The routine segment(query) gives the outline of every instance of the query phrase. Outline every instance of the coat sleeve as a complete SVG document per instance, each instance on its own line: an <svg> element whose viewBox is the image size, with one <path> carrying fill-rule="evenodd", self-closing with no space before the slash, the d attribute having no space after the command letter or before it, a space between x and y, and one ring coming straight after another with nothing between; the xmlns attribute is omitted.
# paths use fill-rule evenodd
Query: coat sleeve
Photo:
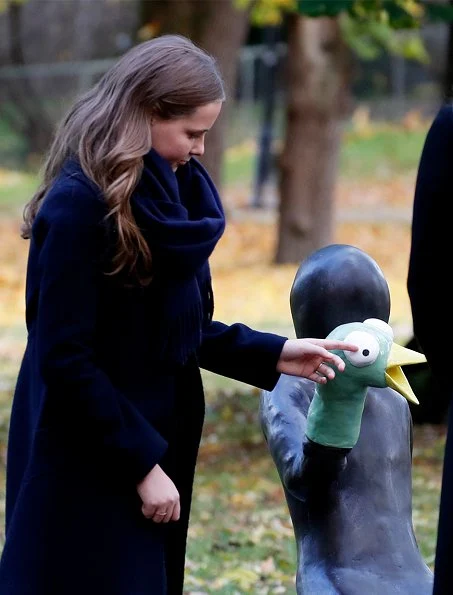
<svg viewBox="0 0 453 595"><path fill-rule="evenodd" d="M263 389L270 390L274 387L280 375L276 368L284 344L287 338L272 334L253 330L246 326L238 323L229 326L220 322L212 321L204 331L202 343L199 353L199 361L201 367L213 372Z"/></svg>
<svg viewBox="0 0 453 595"><path fill-rule="evenodd" d="M447 376L444 367L445 356L450 353L453 328L450 290L446 288L449 272L449 266L451 226L453 211L452 189L453 185L453 106L443 105L433 122L427 135L420 160L416 184L413 210L411 246L407 286L411 305L414 329L414 333L427 358L430 367L439 380Z"/></svg>
<svg viewBox="0 0 453 595"><path fill-rule="evenodd" d="M112 457L119 471L138 483L161 458L166 450L167 443L125 396L116 389L96 361L96 321L99 302L100 258L106 242L102 222L105 212L105 205L93 196L92 191L75 181L58 196L49 196L50 205L43 206L46 215L38 216L34 233L36 242L40 242L38 266L40 278L39 302L36 320L36 355L40 373L52 398L60 397L76 408L79 417L86 421L86 427L99 446Z"/></svg>

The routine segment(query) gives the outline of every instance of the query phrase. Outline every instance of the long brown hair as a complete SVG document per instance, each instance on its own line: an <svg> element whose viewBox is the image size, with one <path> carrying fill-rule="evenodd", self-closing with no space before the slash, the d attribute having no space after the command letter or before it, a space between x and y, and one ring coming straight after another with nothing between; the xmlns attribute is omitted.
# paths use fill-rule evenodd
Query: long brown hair
<svg viewBox="0 0 453 595"><path fill-rule="evenodd" d="M60 123L45 162L42 184L25 208L22 238L30 238L32 225L41 204L68 156L77 157L85 174L102 190L108 207L108 217L113 217L118 234L118 242L112 265L112 275L121 271L134 272L140 260L141 269L149 274L140 274L142 283L148 281L151 265L151 253L134 219L129 199L140 177L143 166L143 157L152 147L150 118L156 116L165 120L190 115L200 106L216 101L223 101L225 97L223 83L214 58L183 36L175 35L164 35L133 47L106 73L95 86L78 99Z"/></svg>

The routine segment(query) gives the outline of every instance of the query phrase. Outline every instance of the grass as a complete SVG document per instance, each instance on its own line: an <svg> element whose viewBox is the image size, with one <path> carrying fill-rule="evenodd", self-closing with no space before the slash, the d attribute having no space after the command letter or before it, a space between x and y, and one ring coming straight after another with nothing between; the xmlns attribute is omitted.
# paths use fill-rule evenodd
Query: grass
<svg viewBox="0 0 453 595"><path fill-rule="evenodd" d="M0 217L2 214L13 215L18 215L22 211L24 206L36 190L38 183L38 177L32 174L6 170L0 170Z"/></svg>
<svg viewBox="0 0 453 595"><path fill-rule="evenodd" d="M343 143L340 152L339 176L348 179L362 179L371 177L388 178L406 172L416 170L427 131L427 124L419 121L415 127L381 125L379 126L368 125L363 129L356 130L350 123L344 127ZM246 141L227 150L227 157L224 168L224 179L226 185L236 183L252 185L256 168L256 143Z"/></svg>
<svg viewBox="0 0 453 595"><path fill-rule="evenodd" d="M26 161L27 144L24 138L14 132L7 123L4 118L0 118L0 167L17 169L21 164L24 168Z"/></svg>
<svg viewBox="0 0 453 595"><path fill-rule="evenodd" d="M405 171L416 170L426 135L425 128L409 130L403 128L397 129L390 127L385 127L365 136L352 132L346 132L340 156L340 174L346 177L363 177L376 176L388 178Z"/></svg>

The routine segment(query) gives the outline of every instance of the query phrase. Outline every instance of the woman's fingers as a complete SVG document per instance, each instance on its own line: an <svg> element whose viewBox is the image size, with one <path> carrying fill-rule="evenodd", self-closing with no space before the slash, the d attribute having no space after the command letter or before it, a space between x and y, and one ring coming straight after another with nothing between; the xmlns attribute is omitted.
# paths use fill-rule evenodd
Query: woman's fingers
<svg viewBox="0 0 453 595"><path fill-rule="evenodd" d="M322 346L327 350L337 350L350 351L354 351L354 352L358 350L358 346L354 344L342 341L333 340L325 339Z"/></svg>
<svg viewBox="0 0 453 595"><path fill-rule="evenodd" d="M175 521L179 520L180 516L180 505L179 501L174 504L167 505L166 509L156 509L151 516L147 517L152 519L156 523L167 523L171 521Z"/></svg>
<svg viewBox="0 0 453 595"><path fill-rule="evenodd" d="M150 518L153 522L158 523L167 523L171 520L173 515L174 505L169 505L167 504L165 509L161 508L155 510L151 516L147 516L147 518Z"/></svg>
<svg viewBox="0 0 453 595"><path fill-rule="evenodd" d="M173 511L172 516L170 520L174 521L178 521L180 517L180 501L178 500L175 505Z"/></svg>
<svg viewBox="0 0 453 595"><path fill-rule="evenodd" d="M343 341L324 339L308 338L310 339L288 339L284 345L277 366L277 371L287 374L308 378L319 383L324 383L335 378L335 371L343 372L345 368L345 363L341 357L331 351L357 351L358 347L354 344Z"/></svg>
<svg viewBox="0 0 453 595"><path fill-rule="evenodd" d="M325 376L321 376L317 373L316 372L311 375L308 378L319 384L325 384L327 383L327 379Z"/></svg>
<svg viewBox="0 0 453 595"><path fill-rule="evenodd" d="M156 511L152 517L153 522L157 523L161 523L166 521L165 520L168 514L167 511Z"/></svg>
<svg viewBox="0 0 453 595"><path fill-rule="evenodd" d="M155 517L153 517L154 522L163 523L168 523L171 519L173 513L174 505L168 505L167 509L164 511L157 513L156 513ZM157 518L155 518L156 516L157 514Z"/></svg>
<svg viewBox="0 0 453 595"><path fill-rule="evenodd" d="M319 376L326 378L330 380L334 378L335 377L335 373L331 366L323 362L321 362L316 370L316 374Z"/></svg>
<svg viewBox="0 0 453 595"><path fill-rule="evenodd" d="M180 516L180 504L179 500L175 503L168 503L164 506L154 507L151 509L146 509L145 506L142 506L142 512L146 518L150 519L156 523L167 523L170 521L175 521L179 520Z"/></svg>
<svg viewBox="0 0 453 595"><path fill-rule="evenodd" d="M328 361L334 365L339 371L343 371L345 367L345 362L337 355L329 352L328 351L323 359L324 359Z"/></svg>
<svg viewBox="0 0 453 595"><path fill-rule="evenodd" d="M336 366L339 371L344 371L345 366L345 362L336 354L332 353L327 350L357 351L359 346L353 344L340 341L333 341L325 340L323 347L325 349L325 353L323 359L328 361L332 363ZM329 375L328 377L330 380L331 378Z"/></svg>

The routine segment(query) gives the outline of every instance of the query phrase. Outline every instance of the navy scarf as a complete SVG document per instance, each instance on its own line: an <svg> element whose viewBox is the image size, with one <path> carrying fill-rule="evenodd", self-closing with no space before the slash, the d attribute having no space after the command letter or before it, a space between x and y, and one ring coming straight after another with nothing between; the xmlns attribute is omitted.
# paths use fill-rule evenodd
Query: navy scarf
<svg viewBox="0 0 453 595"><path fill-rule="evenodd" d="M203 325L211 320L213 312L213 300L208 259L225 229L225 218L218 192L204 167L195 158L174 172L169 164L154 149L144 156L144 168L140 181L131 197L132 210L137 223L150 248L153 262L151 289L156 326L157 337L161 359L183 365L189 356L200 346Z"/></svg>

